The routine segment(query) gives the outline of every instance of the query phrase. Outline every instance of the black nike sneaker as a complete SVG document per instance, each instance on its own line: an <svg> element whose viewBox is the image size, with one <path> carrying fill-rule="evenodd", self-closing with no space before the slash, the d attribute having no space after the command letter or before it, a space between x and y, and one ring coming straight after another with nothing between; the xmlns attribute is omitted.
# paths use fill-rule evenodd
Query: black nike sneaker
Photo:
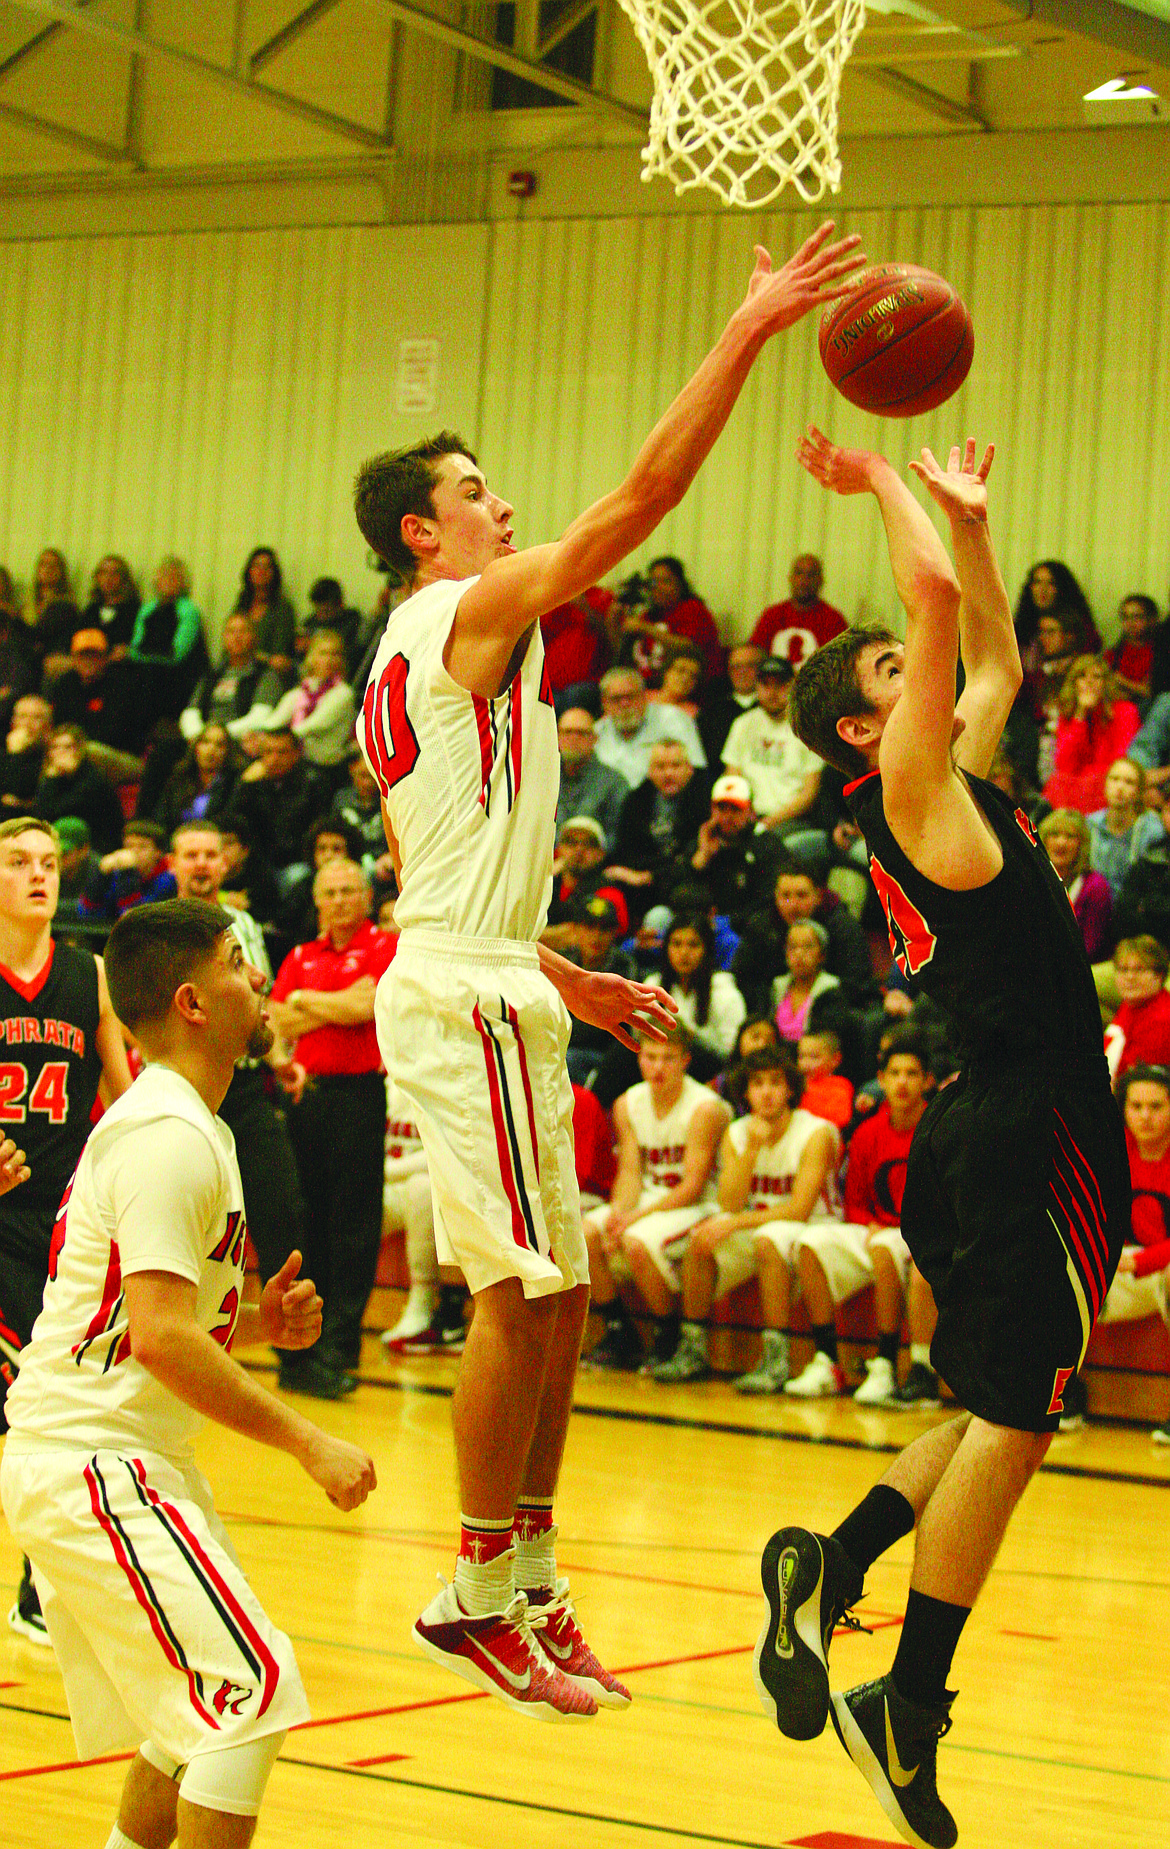
<svg viewBox="0 0 1170 1849"><path fill-rule="evenodd" d="M955 1820L938 1795L936 1783L937 1743L951 1727L950 1707L955 1695L949 1693L940 1708L924 1708L899 1696L890 1674L880 1679L832 1696L832 1719L843 1746L873 1791L887 1817L902 1837L918 1849L952 1849L959 1835Z"/></svg>
<svg viewBox="0 0 1170 1849"><path fill-rule="evenodd" d="M837 1540L795 1526L777 1531L767 1543L761 1561L761 1578L770 1613L758 1638L752 1672L764 1710L789 1739L812 1739L822 1732L828 1719L830 1698L827 1658L832 1634L839 1622L855 1630L865 1629L847 1610L863 1593L863 1577Z"/></svg>

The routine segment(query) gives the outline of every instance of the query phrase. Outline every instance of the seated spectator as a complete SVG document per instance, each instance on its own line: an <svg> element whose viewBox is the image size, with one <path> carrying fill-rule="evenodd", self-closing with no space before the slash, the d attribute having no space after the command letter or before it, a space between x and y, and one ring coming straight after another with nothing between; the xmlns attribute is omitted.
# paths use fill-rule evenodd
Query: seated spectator
<svg viewBox="0 0 1170 1849"><path fill-rule="evenodd" d="M606 843L601 825L589 815L568 818L560 829L553 864L553 882L546 927L541 939L547 947L567 952L577 941L577 928L581 906L599 892L615 903L615 915L621 925L628 921L628 910L620 889L607 881L604 864Z"/></svg>
<svg viewBox="0 0 1170 1849"><path fill-rule="evenodd" d="M39 686L41 674L36 655L29 633L20 617L0 608L0 725L9 722L17 702L23 697L35 693Z"/></svg>
<svg viewBox="0 0 1170 1849"><path fill-rule="evenodd" d="M696 1078L703 1082L715 1076L729 1058L746 1015L745 1003L730 972L716 968L713 932L707 918L697 914L675 916L663 937L658 979L678 1005L678 1019L686 1026L692 1038L692 1067Z"/></svg>
<svg viewBox="0 0 1170 1849"><path fill-rule="evenodd" d="M616 1100L613 1112L618 1152L617 1173L610 1202L585 1216L593 1305L605 1321L604 1337L588 1358L593 1365L632 1369L641 1360L642 1350L636 1326L617 1290L620 1277L631 1275L656 1321L653 1360L666 1360L677 1348L679 1269L682 1243L690 1229L716 1209L715 1157L730 1114L725 1103L689 1076L690 1037L685 1028L676 1026L667 1040L642 1040L637 1058L642 1080Z"/></svg>
<svg viewBox="0 0 1170 1849"><path fill-rule="evenodd" d="M264 731L258 758L241 777L229 815L239 812L250 826L252 842L273 868L283 896L308 878L308 868L303 859L303 840L308 829L329 807L330 789L320 772L305 760L301 741L289 727Z"/></svg>
<svg viewBox="0 0 1170 1849"><path fill-rule="evenodd" d="M669 739L681 743L693 768L705 768L706 760L694 722L674 707L649 705L644 682L635 668L613 667L604 674L600 684L603 715L596 728L596 758L620 772L632 790L647 777L651 749L658 743Z"/></svg>
<svg viewBox="0 0 1170 1849"><path fill-rule="evenodd" d="M62 816L54 824L59 846L59 895L53 922L55 936L87 922L81 911L81 902L92 881L100 877L98 856L93 852L89 828L85 822L74 816Z"/></svg>
<svg viewBox="0 0 1170 1849"><path fill-rule="evenodd" d="M170 555L160 562L153 579L153 596L139 609L126 658L140 669L135 679L136 694L143 706L142 725L146 733L158 719L177 720L209 665L201 614L190 595L189 573L182 559Z"/></svg>
<svg viewBox="0 0 1170 1849"><path fill-rule="evenodd" d="M700 710L704 666L702 653L694 644L683 641L671 641L664 646L664 663L660 687L647 695L651 703L671 706L696 721Z"/></svg>
<svg viewBox="0 0 1170 1849"><path fill-rule="evenodd" d="M40 552L35 565L26 618L31 646L37 661L47 667L49 680L54 679L68 664L69 640L78 623L78 609L72 593L67 565L63 553L55 547L46 547Z"/></svg>
<svg viewBox="0 0 1170 1849"><path fill-rule="evenodd" d="M575 1168L583 1213L605 1206L612 1192L616 1176L616 1158L614 1129L611 1117L590 1090L574 1085L572 1089Z"/></svg>
<svg viewBox="0 0 1170 1849"><path fill-rule="evenodd" d="M835 1127L801 1109L803 1081L790 1053L783 1049L753 1053L746 1062L744 1080L748 1113L727 1127L720 1146L718 1212L691 1231L683 1261L683 1316L676 1352L652 1372L661 1383L701 1379L709 1373L706 1323L714 1302L757 1273L765 1327L759 1365L733 1382L739 1392L755 1395L780 1392L789 1370L788 1334L792 1272L806 1222L826 1216L835 1210L839 1140Z"/></svg>
<svg viewBox="0 0 1170 1849"><path fill-rule="evenodd" d="M663 556L650 561L645 582L646 603L639 604L615 602L610 611L611 623L617 612L617 634L620 648L619 661L632 663L645 679L658 679L665 664L665 646L669 637L683 638L697 644L702 654L705 675L710 679L720 679L724 670L724 657L713 616L689 584L682 562L674 556Z"/></svg>
<svg viewBox="0 0 1170 1849"><path fill-rule="evenodd" d="M814 1004L821 996L840 988L839 979L826 971L824 966L829 940L826 928L815 919L797 920L789 927L786 938L787 973L775 979L772 992L776 1024L782 1040L794 1046L805 1034Z"/></svg>
<svg viewBox="0 0 1170 1849"><path fill-rule="evenodd" d="M1144 594L1132 593L1123 599L1119 608L1120 641L1106 651L1105 658L1113 672L1118 693L1144 711L1151 699L1154 652L1153 640L1158 623L1158 610L1154 599Z"/></svg>
<svg viewBox="0 0 1170 1849"><path fill-rule="evenodd" d="M1163 832L1151 840L1128 870L1114 910L1113 928L1116 934L1127 937L1150 935L1165 944L1170 944L1170 790L1162 794L1159 811Z"/></svg>
<svg viewBox="0 0 1170 1849"><path fill-rule="evenodd" d="M1170 1065L1170 995L1165 988L1170 956L1163 944L1149 936L1120 940L1113 953L1114 972L1121 1004L1105 1032L1105 1052L1114 1081L1135 1064Z"/></svg>
<svg viewBox="0 0 1170 1849"><path fill-rule="evenodd" d="M432 1194L427 1163L416 1125L396 1112L392 1081L387 1079L388 1109L385 1137L382 1236L403 1232L410 1290L397 1322L381 1334L382 1345L388 1354L400 1357L461 1352L465 1343L464 1304L466 1293L460 1272L454 1267L440 1267L436 1249Z"/></svg>
<svg viewBox="0 0 1170 1849"><path fill-rule="evenodd" d="M111 662L105 635L98 629L77 629L70 645L73 666L59 677L52 690L54 724L78 726L90 741L117 753L140 757L148 725L130 661Z"/></svg>
<svg viewBox="0 0 1170 1849"><path fill-rule="evenodd" d="M1086 596L1072 571L1061 561L1050 559L1037 562L1028 573L1014 613L1014 625L1023 665L1026 671L1037 668L1044 653L1043 626L1046 620L1058 624L1070 640L1073 653L1096 652L1103 646Z"/></svg>
<svg viewBox="0 0 1170 1849"><path fill-rule="evenodd" d="M1153 840L1158 839L1163 832L1160 818L1145 806L1145 774L1142 766L1129 758L1120 758L1109 768L1104 785L1104 807L1088 815L1090 838L1090 866L1107 879L1113 898L1119 894L1130 866Z"/></svg>
<svg viewBox="0 0 1170 1849"><path fill-rule="evenodd" d="M291 679L295 665L296 618L293 606L284 592L280 565L275 550L266 546L258 546L249 555L242 570L241 587L233 610L247 616L252 626L257 658L279 675L286 686Z"/></svg>
<svg viewBox="0 0 1170 1849"><path fill-rule="evenodd" d="M559 831L570 817L590 816L598 822L608 842L615 838L622 805L631 787L626 777L596 755L596 728L592 715L583 708L570 706L562 712L558 721L558 748L560 760L560 780L555 822Z"/></svg>
<svg viewBox="0 0 1170 1849"><path fill-rule="evenodd" d="M342 585L333 577L323 576L314 581L309 590L309 613L298 625L294 642L298 657L303 656L314 636L324 631L339 635L344 647L347 676L356 668L358 652L357 641L361 623L359 610L345 605Z"/></svg>
<svg viewBox="0 0 1170 1849"><path fill-rule="evenodd" d="M346 666L344 641L335 631L322 629L311 639L304 657L299 684L283 695L266 722L265 729L272 731L291 730L301 742L308 761L322 770L332 772L344 765L353 737L355 709L354 693L345 677Z"/></svg>
<svg viewBox="0 0 1170 1849"><path fill-rule="evenodd" d="M75 725L58 725L52 730L46 752L43 772L35 794L35 812L41 819L52 822L65 815L78 817L87 823L94 845L100 854L112 851L121 844L123 821L122 809L113 786L87 757L87 739L81 728Z"/></svg>
<svg viewBox="0 0 1170 1849"><path fill-rule="evenodd" d="M596 891L579 898L574 904L573 941L565 945L563 955L588 971L609 973L635 980L639 979L633 959L618 946L621 925L618 911L611 899ZM625 1048L616 1045L606 1030L573 1016L566 1060L571 1081L580 1085L587 1084L611 1050L625 1060L631 1057Z"/></svg>
<svg viewBox="0 0 1170 1849"><path fill-rule="evenodd" d="M377 784L355 741L350 747L347 756L347 783L336 792L329 813L331 818L342 825L360 845L360 863L375 886L382 886L393 881L393 864L387 848Z"/></svg>
<svg viewBox="0 0 1170 1849"><path fill-rule="evenodd" d="M834 1315L836 1308L872 1283L878 1336L878 1355L867 1363L866 1378L853 1396L858 1405L917 1404L937 1400L938 1379L929 1365L929 1345L935 1322L934 1300L900 1233L900 1214L910 1147L933 1085L926 1042L907 1028L892 1037L878 1071L884 1102L853 1134L845 1180L844 1221L823 1221L809 1228L799 1245L800 1283L814 1343L814 1356L800 1375L784 1389L797 1397L825 1397L845 1390L838 1358ZM908 1306L911 1326L911 1367L904 1399L897 1394L897 1362L904 1303Z"/></svg>
<svg viewBox="0 0 1170 1849"><path fill-rule="evenodd" d="M88 601L78 620L78 627L100 629L106 638L111 660L117 661L125 656L133 637L136 619L141 605L141 598L126 560L119 555L107 554L99 561L93 573Z"/></svg>
<svg viewBox="0 0 1170 1849"><path fill-rule="evenodd" d="M154 811L155 819L161 824L167 841L182 822L196 820L218 820L226 813L236 789L240 768L240 756L225 727L215 722L203 727L167 780Z"/></svg>
<svg viewBox="0 0 1170 1849"><path fill-rule="evenodd" d="M1145 716L1144 721L1132 740L1126 755L1145 769L1148 785L1161 792L1170 777L1170 690L1157 693ZM1170 628L1170 624L1164 624L1162 628Z"/></svg>
<svg viewBox="0 0 1170 1849"><path fill-rule="evenodd" d="M810 554L802 554L793 559L789 575L790 597L766 608L762 613L752 633L752 642L764 650L789 661L795 670L812 654L846 629L846 620L841 612L821 598L823 571L820 559Z"/></svg>
<svg viewBox="0 0 1170 1849"><path fill-rule="evenodd" d="M627 890L639 914L653 904L662 902L677 877L684 847L695 838L709 811L710 782L706 772L695 772L681 743L666 739L651 748L646 778L629 793L622 806L616 835L611 845L608 878Z"/></svg>
<svg viewBox="0 0 1170 1849"><path fill-rule="evenodd" d="M756 705L756 675L765 652L752 642L731 647L728 658L728 681L724 688L706 689L697 724L701 742L709 765L717 766L721 763L726 738L734 721Z"/></svg>
<svg viewBox="0 0 1170 1849"><path fill-rule="evenodd" d="M153 821L133 819L124 825L122 846L102 856L95 876L83 895L78 908L81 918L111 924L126 911L142 904L158 902L176 897L177 882L166 864L167 837L161 827Z"/></svg>
<svg viewBox="0 0 1170 1849"><path fill-rule="evenodd" d="M571 601L557 607L539 618L549 683L555 695L598 681L609 660L605 619L613 603L613 594L604 587L593 585Z"/></svg>
<svg viewBox="0 0 1170 1849"><path fill-rule="evenodd" d="M725 741L723 756L724 768L743 777L749 785L754 809L763 827L782 840L788 840L794 853L807 849L823 853L827 839L812 817L820 790L822 763L795 735L786 715L793 674L792 666L781 657L767 657L757 672L757 706L734 722Z"/></svg>
<svg viewBox="0 0 1170 1849"><path fill-rule="evenodd" d="M798 1042L797 1063L804 1080L802 1107L813 1115L832 1123L840 1131L846 1131L854 1116L854 1086L840 1071L842 1052L840 1035L832 1027L820 1026L804 1033Z"/></svg>
<svg viewBox="0 0 1170 1849"><path fill-rule="evenodd" d="M1087 818L1077 809L1057 809L1046 817L1039 827L1039 837L1053 867L1066 889L1091 962L1104 955L1111 939L1112 894L1105 875L1089 870L1091 839Z"/></svg>
<svg viewBox="0 0 1170 1849"><path fill-rule="evenodd" d="M313 823L307 832L303 847L303 859L313 878L329 863L336 860L352 861L360 865L360 842L344 824L327 814ZM298 892L296 902L285 910L283 922L294 942L300 944L310 941L318 932L317 906L310 891L303 896Z"/></svg>
<svg viewBox="0 0 1170 1849"><path fill-rule="evenodd" d="M776 836L756 829L750 786L745 778L732 774L719 777L711 791L710 813L700 826L689 856L691 870L700 876L718 913L730 919L733 928L740 933L763 893L773 884L780 851Z"/></svg>
<svg viewBox="0 0 1170 1849"><path fill-rule="evenodd" d="M273 871L261 852L253 846L250 825L234 810L223 818L220 828L221 849L224 863L224 871L220 891L222 901L236 909L248 912L263 926L272 926L280 909L280 896Z"/></svg>
<svg viewBox="0 0 1170 1849"><path fill-rule="evenodd" d="M827 887L828 870L823 860L782 861L776 876L771 906L750 916L731 968L750 1011L760 1013L768 1012L774 979L786 969L786 940L790 924L811 917L826 928L829 941L824 967L841 981L842 1001L852 1008L874 1008L880 1000L866 937L846 906Z"/></svg>
<svg viewBox="0 0 1170 1849"><path fill-rule="evenodd" d="M259 740L254 735L263 729L284 691L280 677L256 657L253 627L245 616L236 612L228 617L223 630L221 664L203 675L192 692L190 703L180 715L179 722L183 736L191 741L208 722L221 725L254 756L258 754Z"/></svg>
<svg viewBox="0 0 1170 1849"><path fill-rule="evenodd" d="M1128 1069L1117 1088L1125 1124L1133 1194L1131 1238L1125 1245L1098 1319L1100 1323L1137 1320L1156 1313L1170 1326L1170 1070L1165 1065L1135 1064ZM1170 1445L1170 1422L1153 1429L1154 1442ZM1083 1386L1073 1397L1072 1404L1083 1412ZM1065 1406L1071 1405L1066 1387Z"/></svg>
<svg viewBox="0 0 1170 1849"><path fill-rule="evenodd" d="M28 813L43 769L45 753L52 728L52 706L42 694L27 693L15 702L3 752L0 756L0 804L4 809L17 814Z"/></svg>
<svg viewBox="0 0 1170 1849"><path fill-rule="evenodd" d="M1007 749L1001 746L994 755L987 777L1023 811L1038 829L1041 820L1050 813L1050 806L1040 792L1031 787L1023 770Z"/></svg>
<svg viewBox="0 0 1170 1849"><path fill-rule="evenodd" d="M1100 808L1104 801L1104 783L1110 764L1125 754L1141 723L1136 707L1130 702L1115 698L1110 670L1102 657L1082 655L1069 668L1059 701L1054 772L1043 787L1046 798L1055 807L1072 807L1088 813Z"/></svg>
<svg viewBox="0 0 1170 1849"><path fill-rule="evenodd" d="M1060 717L1060 700L1068 673L1079 654L1079 626L1070 618L1047 612L1040 617L1035 636L1036 665L1027 670L1013 711L1023 708L1036 730L1034 740L1028 740L1029 752L1034 741L1036 756L1025 761L1018 753L1023 740L1012 736L1012 725L1005 729L1005 738L1010 738L1013 755L1027 778L1043 788L1055 769L1056 735Z"/></svg>

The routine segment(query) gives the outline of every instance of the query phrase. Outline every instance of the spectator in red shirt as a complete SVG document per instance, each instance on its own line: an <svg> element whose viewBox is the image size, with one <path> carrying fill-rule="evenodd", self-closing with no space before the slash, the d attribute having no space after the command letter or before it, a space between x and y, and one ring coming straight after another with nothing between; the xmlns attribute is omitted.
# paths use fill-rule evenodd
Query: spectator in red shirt
<svg viewBox="0 0 1170 1849"><path fill-rule="evenodd" d="M752 642L767 652L782 656L797 667L819 648L846 629L847 623L842 613L820 597L824 573L820 559L810 554L801 554L793 560L789 575L790 597L764 609L751 636Z"/></svg>
<svg viewBox="0 0 1170 1849"><path fill-rule="evenodd" d="M1154 599L1145 594L1131 593L1123 599L1119 609L1119 617L1122 639L1106 652L1105 658L1113 671L1118 691L1144 709L1151 697L1153 658L1153 635L1158 623L1158 610Z"/></svg>
<svg viewBox="0 0 1170 1849"><path fill-rule="evenodd" d="M649 608L640 609L627 604L615 609L620 618L620 632L623 639L622 659L631 659L626 647L632 643L632 661L646 679L656 679L664 666L664 644L669 635L695 642L702 652L705 676L712 681L724 676L725 656L711 612L689 584L683 564L677 557L665 556L652 560L647 570Z"/></svg>
<svg viewBox="0 0 1170 1849"><path fill-rule="evenodd" d="M1140 725L1140 717L1133 703L1116 698L1111 670L1102 656L1079 655L1069 669L1059 697L1054 771L1044 787L1044 794L1054 808L1076 808L1087 814L1104 807L1106 774L1116 759L1124 757Z"/></svg>
<svg viewBox="0 0 1170 1849"><path fill-rule="evenodd" d="M1122 939L1114 949L1113 964L1121 1004L1105 1032L1105 1053L1115 1080L1135 1064L1170 1065L1170 997L1165 988L1170 956L1164 946L1150 935Z"/></svg>
<svg viewBox="0 0 1170 1849"><path fill-rule="evenodd" d="M611 1117L593 1092L573 1084L573 1118L576 1172L583 1213L608 1202L616 1176L615 1132Z"/></svg>
<svg viewBox="0 0 1170 1849"><path fill-rule="evenodd" d="M605 620L613 601L613 593L603 587L594 585L569 602L541 616L540 625L549 682L555 695L583 683L596 683L609 662Z"/></svg>
<svg viewBox="0 0 1170 1849"><path fill-rule="evenodd" d="M333 1399L352 1389L350 1373L359 1364L362 1315L374 1281L381 1234L386 1095L374 1023L375 986L394 955L395 939L369 922L370 885L359 864L340 858L327 861L313 881L321 935L295 948L280 966L272 992L272 1021L308 1075L302 1100L289 1110L289 1124L306 1210L305 1262L324 1299L323 1329L318 1345L283 1383L293 1390Z"/></svg>
<svg viewBox="0 0 1170 1849"><path fill-rule="evenodd" d="M802 1034L798 1046L797 1064L805 1080L801 1108L832 1123L843 1132L851 1121L854 1113L854 1087L839 1071L842 1055L840 1038L834 1030L822 1027Z"/></svg>

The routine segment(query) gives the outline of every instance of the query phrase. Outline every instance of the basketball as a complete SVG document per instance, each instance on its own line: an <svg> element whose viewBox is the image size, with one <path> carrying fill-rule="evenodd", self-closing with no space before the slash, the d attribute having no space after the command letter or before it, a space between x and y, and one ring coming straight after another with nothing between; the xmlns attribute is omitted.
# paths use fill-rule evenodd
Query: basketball
<svg viewBox="0 0 1170 1849"><path fill-rule="evenodd" d="M848 294L825 309L819 329L819 352L830 381L849 402L868 412L889 417L907 417L927 412L953 396L967 376L974 354L974 330L969 312L952 285L926 268L906 264L885 264L864 271Z"/></svg>

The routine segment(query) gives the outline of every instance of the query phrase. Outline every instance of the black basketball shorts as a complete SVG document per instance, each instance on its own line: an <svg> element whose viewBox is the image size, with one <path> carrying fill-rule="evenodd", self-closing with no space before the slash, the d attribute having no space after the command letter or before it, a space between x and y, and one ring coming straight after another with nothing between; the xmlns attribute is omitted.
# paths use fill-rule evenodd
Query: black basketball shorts
<svg viewBox="0 0 1170 1849"><path fill-rule="evenodd" d="M987 1075L964 1074L933 1100L913 1140L902 1209L902 1232L936 1299L938 1322L931 1350L932 1363L963 1407L990 1423L1035 1432L1056 1430L1063 1409L1063 1387L1080 1366L1130 1227L1130 1178L1123 1128L1103 1062L1017 1065Z"/></svg>
<svg viewBox="0 0 1170 1849"><path fill-rule="evenodd" d="M7 1389L15 1375L20 1350L28 1344L34 1322L40 1314L48 1267L48 1250L46 1242L44 1258L36 1262L29 1258L26 1237L10 1238L5 1236L7 1229L0 1229L0 1433L7 1429L3 1411Z"/></svg>

